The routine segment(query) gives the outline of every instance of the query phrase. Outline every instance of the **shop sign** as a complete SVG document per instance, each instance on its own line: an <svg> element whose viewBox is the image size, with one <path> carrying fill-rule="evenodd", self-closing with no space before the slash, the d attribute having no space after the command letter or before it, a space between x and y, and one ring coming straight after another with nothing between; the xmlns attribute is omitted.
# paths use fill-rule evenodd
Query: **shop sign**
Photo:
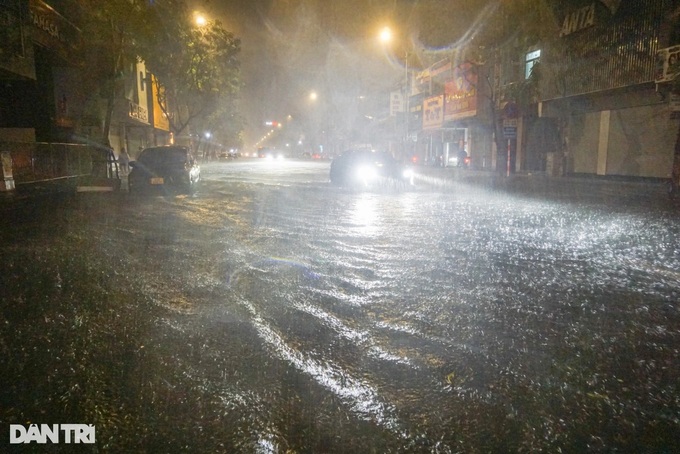
<svg viewBox="0 0 680 454"><path fill-rule="evenodd" d="M164 89L153 74L151 74L152 100L153 128L170 132L170 123L168 118L158 100L159 98L164 99L166 98Z"/></svg>
<svg viewBox="0 0 680 454"><path fill-rule="evenodd" d="M146 123L148 123L148 113L147 109L133 102L129 102L129 117L136 120Z"/></svg>
<svg viewBox="0 0 680 454"><path fill-rule="evenodd" d="M403 95L400 91L395 91L390 93L390 116L395 116L399 112L405 112L404 106Z"/></svg>
<svg viewBox="0 0 680 454"><path fill-rule="evenodd" d="M72 57L71 52L79 37L80 30L76 27L44 1L40 0L30 0L29 6L30 22L33 26L33 39L38 43L60 54L61 57L67 60Z"/></svg>
<svg viewBox="0 0 680 454"><path fill-rule="evenodd" d="M594 2L589 5L571 12L565 16L559 36L562 37L566 36L594 25L595 23L595 4Z"/></svg>
<svg viewBox="0 0 680 454"><path fill-rule="evenodd" d="M425 99L423 105L423 129L432 129L441 127L443 125L444 111L444 95L436 96Z"/></svg>
<svg viewBox="0 0 680 454"><path fill-rule="evenodd" d="M471 63L465 63L458 66L453 69L453 77L445 83L445 108L444 121L450 121L477 115L477 88L478 78L476 69Z"/></svg>
<svg viewBox="0 0 680 454"><path fill-rule="evenodd" d="M655 82L658 83L673 81L680 73L680 45L676 45L668 48L660 49L657 53L655 72Z"/></svg>

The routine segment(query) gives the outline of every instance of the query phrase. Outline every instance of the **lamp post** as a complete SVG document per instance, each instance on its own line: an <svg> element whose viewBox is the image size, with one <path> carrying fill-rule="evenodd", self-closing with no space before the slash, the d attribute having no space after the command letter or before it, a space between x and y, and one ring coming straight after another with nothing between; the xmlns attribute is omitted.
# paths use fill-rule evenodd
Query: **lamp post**
<svg viewBox="0 0 680 454"><path fill-rule="evenodd" d="M404 147L403 152L406 159L408 154L407 147L409 139L409 128L410 106L409 72L409 67L408 60L409 56L408 49L405 48L404 53L404 88L403 92L405 107L404 133L403 144ZM384 27L379 34L380 41L386 44L391 42L393 38L393 33L389 27Z"/></svg>
<svg viewBox="0 0 680 454"><path fill-rule="evenodd" d="M409 132L410 103L410 89L409 84L408 61L408 50L405 50L405 83L404 87L405 107L405 127L404 150L404 158L409 159L408 154Z"/></svg>

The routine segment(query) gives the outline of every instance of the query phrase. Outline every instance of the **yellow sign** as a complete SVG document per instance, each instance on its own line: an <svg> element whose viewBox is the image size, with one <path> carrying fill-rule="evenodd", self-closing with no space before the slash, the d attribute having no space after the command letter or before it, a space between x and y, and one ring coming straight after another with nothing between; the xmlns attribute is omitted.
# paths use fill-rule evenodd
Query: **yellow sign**
<svg viewBox="0 0 680 454"><path fill-rule="evenodd" d="M425 99L423 103L423 129L430 129L442 127L444 116L444 95L436 96Z"/></svg>
<svg viewBox="0 0 680 454"><path fill-rule="evenodd" d="M163 87L159 84L155 76L152 73L151 77L153 112L153 127L160 130L166 131L170 131L170 125L169 120L166 115L163 111L159 102L158 101L158 96L159 92L164 98L164 91Z"/></svg>

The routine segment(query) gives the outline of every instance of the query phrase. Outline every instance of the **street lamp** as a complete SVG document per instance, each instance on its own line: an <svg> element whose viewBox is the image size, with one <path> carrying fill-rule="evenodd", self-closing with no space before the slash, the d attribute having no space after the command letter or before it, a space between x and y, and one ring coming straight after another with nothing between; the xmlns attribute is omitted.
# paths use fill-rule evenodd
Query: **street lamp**
<svg viewBox="0 0 680 454"><path fill-rule="evenodd" d="M206 17L202 14L198 12L194 12L194 20L195 24L199 27L203 27L208 24L206 23L208 22Z"/></svg>
<svg viewBox="0 0 680 454"><path fill-rule="evenodd" d="M409 128L410 106L409 72L408 61L409 54L406 46L404 49L404 87L405 109L405 120L404 143L404 153L407 154L407 146L409 138ZM391 29L386 26L381 31L379 35L379 40L385 44L391 43L393 39L393 34Z"/></svg>
<svg viewBox="0 0 680 454"><path fill-rule="evenodd" d="M384 27L381 31L379 35L379 39L384 43L389 43L392 39L392 32L390 28L388 27Z"/></svg>

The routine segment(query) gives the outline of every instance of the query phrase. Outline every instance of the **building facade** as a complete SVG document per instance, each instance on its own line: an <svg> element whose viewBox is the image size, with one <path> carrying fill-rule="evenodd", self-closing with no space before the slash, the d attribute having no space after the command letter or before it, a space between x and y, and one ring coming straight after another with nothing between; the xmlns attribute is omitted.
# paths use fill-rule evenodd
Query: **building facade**
<svg viewBox="0 0 680 454"><path fill-rule="evenodd" d="M582 174L666 178L670 175L679 119L680 100L669 90L675 75L671 69L674 59L680 59L680 2L676 0L572 0L564 2L545 1L554 17L554 23L545 25L547 38L527 48L521 36L487 49L479 65L459 56L471 53L466 49L456 49L452 55L415 74L410 85L410 144L415 160L432 165L447 165L454 150L464 148L471 157L473 167L502 173L525 172L547 172L553 175Z"/></svg>
<svg viewBox="0 0 680 454"><path fill-rule="evenodd" d="M86 17L79 2L72 0L3 0L0 4L0 63L0 142L5 150L11 151L16 166L41 160L40 155L46 153L55 154L53 144L83 145L104 150L114 159L124 147L133 158L143 147L168 143L172 140L168 122L158 106L157 87L142 61L133 62L122 69L116 83L112 107L101 89L105 82L100 76L105 73L97 66L100 62L86 51L82 30ZM43 173L52 177L66 177L83 170L66 165ZM68 153L81 153L81 148L65 146L58 154L60 160L69 160ZM33 174L30 179L41 179L43 175ZM48 156L45 161L55 161L54 156Z"/></svg>
<svg viewBox="0 0 680 454"><path fill-rule="evenodd" d="M525 78L530 76L532 65L540 62L539 97L534 109L523 113L525 132L518 166L530 170L546 167L556 173L666 178L670 176L678 121L673 114L667 90L659 84L664 75L664 63L668 69L669 48L680 43L679 2L671 0L594 1L585 0L558 3L554 10L559 26L552 40L541 47L526 49L520 59L524 64Z"/></svg>

